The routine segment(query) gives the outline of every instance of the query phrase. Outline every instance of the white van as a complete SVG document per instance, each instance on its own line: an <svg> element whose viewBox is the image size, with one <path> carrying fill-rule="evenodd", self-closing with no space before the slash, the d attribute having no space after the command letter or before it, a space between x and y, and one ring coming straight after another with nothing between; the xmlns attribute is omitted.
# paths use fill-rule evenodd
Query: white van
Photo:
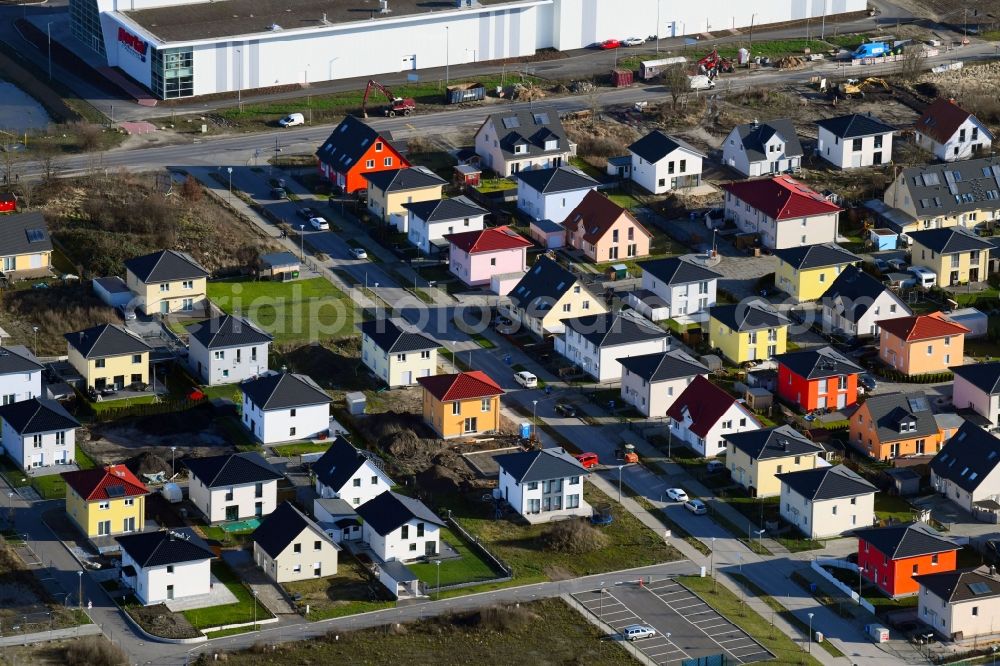
<svg viewBox="0 0 1000 666"><path fill-rule="evenodd" d="M279 120L278 123L281 127L291 127L305 124L304 114L300 113L292 113L287 116Z"/></svg>
<svg viewBox="0 0 1000 666"><path fill-rule="evenodd" d="M917 286L929 289L937 285L937 275L932 271L924 267L918 266L909 266L908 271L916 277Z"/></svg>
<svg viewBox="0 0 1000 666"><path fill-rule="evenodd" d="M690 90L714 89L715 83L712 79L704 75L691 75L688 77Z"/></svg>

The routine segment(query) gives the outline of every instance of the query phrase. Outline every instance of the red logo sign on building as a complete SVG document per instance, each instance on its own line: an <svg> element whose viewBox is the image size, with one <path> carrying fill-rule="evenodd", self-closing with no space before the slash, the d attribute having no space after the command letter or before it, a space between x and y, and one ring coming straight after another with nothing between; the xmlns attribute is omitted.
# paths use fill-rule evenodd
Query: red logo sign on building
<svg viewBox="0 0 1000 666"><path fill-rule="evenodd" d="M122 27L118 28L118 41L123 44L139 56L142 61L145 62L148 48L148 43L137 36L132 34Z"/></svg>

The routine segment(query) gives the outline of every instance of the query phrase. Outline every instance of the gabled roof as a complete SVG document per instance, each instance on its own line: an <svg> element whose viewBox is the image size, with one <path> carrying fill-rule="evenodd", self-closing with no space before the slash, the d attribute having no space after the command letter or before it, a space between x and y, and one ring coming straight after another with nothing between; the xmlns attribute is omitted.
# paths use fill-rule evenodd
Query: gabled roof
<svg viewBox="0 0 1000 666"><path fill-rule="evenodd" d="M722 323L732 330L740 332L779 327L789 324L789 320L768 304L760 300L754 300L749 302L732 305L721 305L710 308L710 317Z"/></svg>
<svg viewBox="0 0 1000 666"><path fill-rule="evenodd" d="M799 495L810 500L827 500L873 494L877 491L876 487L853 471L842 465L831 466L774 475L783 485L788 487Z"/></svg>
<svg viewBox="0 0 1000 666"><path fill-rule="evenodd" d="M723 276L719 273L681 257L673 257L642 262L638 264L644 273L648 273L666 285L686 284L717 279Z"/></svg>
<svg viewBox="0 0 1000 666"><path fill-rule="evenodd" d="M974 251L991 250L994 245L985 239L976 236L963 227L951 227L912 232L908 234L914 242L939 254L950 254Z"/></svg>
<svg viewBox="0 0 1000 666"><path fill-rule="evenodd" d="M910 314L910 310L901 299L890 291L883 283L854 265L850 265L844 268L823 295L823 301L840 298L845 306L843 315L846 319L855 323L866 313L874 302L884 292L888 291L899 307L902 314Z"/></svg>
<svg viewBox="0 0 1000 666"><path fill-rule="evenodd" d="M22 346L9 346L5 347L0 347L0 375L27 373L43 370L43 366L28 349Z"/></svg>
<svg viewBox="0 0 1000 666"><path fill-rule="evenodd" d="M332 399L308 376L286 372L279 372L244 381L240 385L240 389L256 406L265 411L331 403Z"/></svg>
<svg viewBox="0 0 1000 666"><path fill-rule="evenodd" d="M683 422L686 413L692 420L690 431L701 437L706 437L709 431L725 414L733 405L738 403L738 400L699 373L671 405L666 415L679 422ZM756 423L755 419L748 411L748 416Z"/></svg>
<svg viewBox="0 0 1000 666"><path fill-rule="evenodd" d="M569 143L556 108L543 106L521 111L508 111L491 114L484 124L491 124L497 135L498 145L506 158L519 158L566 153L569 149ZM555 150L545 150L545 141L553 138L557 141ZM525 147L525 152L515 154L515 148L518 144Z"/></svg>
<svg viewBox="0 0 1000 666"><path fill-rule="evenodd" d="M64 334L64 338L84 358L88 359L105 358L147 352L152 348L137 336L132 334L119 325L103 324L85 330Z"/></svg>
<svg viewBox="0 0 1000 666"><path fill-rule="evenodd" d="M651 383L687 377L709 373L708 368L682 350L678 349L664 352L634 356L618 359L619 363L630 372Z"/></svg>
<svg viewBox="0 0 1000 666"><path fill-rule="evenodd" d="M148 494L150 490L124 465L119 464L61 473L65 482L85 501L106 500L140 496Z"/></svg>
<svg viewBox="0 0 1000 666"><path fill-rule="evenodd" d="M869 412L871 421L876 425L876 435L881 443L934 435L938 430L936 421L930 407L929 399L922 391L908 394L894 393L872 395L863 403Z"/></svg>
<svg viewBox="0 0 1000 666"><path fill-rule="evenodd" d="M260 261L263 267L272 268L296 266L301 265L301 259L291 252L281 252L265 253L260 256Z"/></svg>
<svg viewBox="0 0 1000 666"><path fill-rule="evenodd" d="M317 158L337 173L346 173L355 167L373 143L380 140L390 147L390 143L368 124L353 116L345 116L341 122L333 131L316 152Z"/></svg>
<svg viewBox="0 0 1000 666"><path fill-rule="evenodd" d="M579 169L569 166L562 166L554 168L534 169L520 172L517 177L519 181L537 192L549 194L596 188L599 183L594 179Z"/></svg>
<svg viewBox="0 0 1000 666"><path fill-rule="evenodd" d="M397 529L411 520L417 520L441 526L446 524L420 501L391 491L386 491L358 507L357 514L381 536L385 536Z"/></svg>
<svg viewBox="0 0 1000 666"><path fill-rule="evenodd" d="M435 375L416 379L426 391L442 402L446 402L490 397L503 394L503 389L485 373L477 370L452 374Z"/></svg>
<svg viewBox="0 0 1000 666"><path fill-rule="evenodd" d="M649 163L655 164L677 150L682 150L694 155L704 158L704 154L682 140L666 135L658 130L654 130L628 146L628 150Z"/></svg>
<svg viewBox="0 0 1000 666"><path fill-rule="evenodd" d="M291 502L285 501L278 505L273 512L267 515L251 536L256 544L272 558L278 557L296 539L306 530L310 530L317 539L326 541L337 550L341 550L323 530L294 506Z"/></svg>
<svg viewBox="0 0 1000 666"><path fill-rule="evenodd" d="M542 255L512 290L507 294L513 306L524 310L541 312L548 310L571 289L577 284L577 279L570 271L560 265L554 260ZM580 285L583 290L588 288Z"/></svg>
<svg viewBox="0 0 1000 666"><path fill-rule="evenodd" d="M987 157L944 163L928 164L904 169L897 178L896 183L906 188L917 217L923 219L976 211L986 208L993 209L1000 198L1000 157ZM887 190L884 199L885 205L894 206L892 193Z"/></svg>
<svg viewBox="0 0 1000 666"><path fill-rule="evenodd" d="M809 380L845 375L863 373L864 369L829 346L785 353L772 357L780 366L784 366L797 375Z"/></svg>
<svg viewBox="0 0 1000 666"><path fill-rule="evenodd" d="M956 375L962 378L980 390L988 395L1000 394L1000 360L959 366L952 366L948 368Z"/></svg>
<svg viewBox="0 0 1000 666"><path fill-rule="evenodd" d="M885 320L881 320L877 322L883 331L908 342L932 339L956 335L963 335L970 332L968 328L949 320L940 311L927 315L916 315Z"/></svg>
<svg viewBox="0 0 1000 666"><path fill-rule="evenodd" d="M869 114L851 114L842 116L818 120L816 125L843 139L850 139L894 132L896 128L883 122Z"/></svg>
<svg viewBox="0 0 1000 666"><path fill-rule="evenodd" d="M445 199L408 203L404 203L403 207L408 209L415 217L428 223L482 216L488 212L470 199L463 195L449 199Z"/></svg>
<svg viewBox="0 0 1000 666"><path fill-rule="evenodd" d="M990 573L989 567L984 566L974 569L967 569L914 576L912 579L948 604L992 598L1000 596L1000 577Z"/></svg>
<svg viewBox="0 0 1000 666"><path fill-rule="evenodd" d="M391 319L382 318L365 321L361 324L360 328L363 335L371 339L376 346L387 353L403 353L437 349L441 345L422 334L405 330L396 325Z"/></svg>
<svg viewBox="0 0 1000 666"><path fill-rule="evenodd" d="M370 187L387 193L413 190L446 185L446 181L426 167L420 166L413 166L400 169L385 170L362 175L368 182Z"/></svg>
<svg viewBox="0 0 1000 666"><path fill-rule="evenodd" d="M970 422L965 422L931 461L931 470L936 476L949 480L970 494L989 476L1000 461L1000 440L986 431Z"/></svg>
<svg viewBox="0 0 1000 666"><path fill-rule="evenodd" d="M194 477L198 478L207 488L213 488L248 484L280 479L282 475L256 452L241 453L198 458L188 458L184 463Z"/></svg>
<svg viewBox="0 0 1000 666"><path fill-rule="evenodd" d="M125 267L140 281L146 284L150 284L208 277L209 272L199 264L188 254L174 250L163 250L131 259L124 262Z"/></svg>
<svg viewBox="0 0 1000 666"><path fill-rule="evenodd" d="M783 425L772 428L723 435L724 439L753 459L761 460L803 455L817 454L823 451L822 447L807 439L801 434L788 425Z"/></svg>
<svg viewBox="0 0 1000 666"><path fill-rule="evenodd" d="M915 522L906 524L856 530L854 534L860 541L864 541L891 559L902 559L957 550L961 547L923 522Z"/></svg>
<svg viewBox="0 0 1000 666"><path fill-rule="evenodd" d="M584 476L588 474L587 470L573 457L561 448L540 449L524 451L496 456L495 459L501 470L506 471L518 484L565 478L575 476Z"/></svg>
<svg viewBox="0 0 1000 666"><path fill-rule="evenodd" d="M776 220L799 218L841 212L843 209L827 200L825 197L787 175L782 175L762 179L738 181L722 184L723 189L769 217Z"/></svg>
<svg viewBox="0 0 1000 666"><path fill-rule="evenodd" d="M804 270L860 262L862 259L834 243L825 243L816 245L802 246L774 250L773 254L796 270Z"/></svg>
<svg viewBox="0 0 1000 666"><path fill-rule="evenodd" d="M9 256L51 252L52 244L44 217L41 212L29 212L3 216L0 226L0 256Z"/></svg>
<svg viewBox="0 0 1000 666"><path fill-rule="evenodd" d="M116 537L123 551L128 554L137 565L142 568L156 567L215 558L214 553L210 550L189 530L165 530L125 535Z"/></svg>
<svg viewBox="0 0 1000 666"><path fill-rule="evenodd" d="M225 314L224 315L186 326L190 339L197 340L205 349L216 349L249 346L270 343L274 337L258 329L247 319Z"/></svg>
<svg viewBox="0 0 1000 666"><path fill-rule="evenodd" d="M533 243L506 226L495 227L446 235L443 237L455 247L469 254L485 253L531 247Z"/></svg>
<svg viewBox="0 0 1000 666"><path fill-rule="evenodd" d="M586 194L582 201L569 214L563 223L566 229L572 231L583 228L583 238L587 243L596 244L623 215L641 232L651 237L650 232L643 227L630 212L596 190L592 190Z"/></svg>
<svg viewBox="0 0 1000 666"><path fill-rule="evenodd" d="M944 98L938 98L927 108L915 124L914 129L926 135L938 143L946 143L958 130L963 123L971 117L975 118L971 113L958 106L954 101Z"/></svg>
<svg viewBox="0 0 1000 666"><path fill-rule="evenodd" d="M668 338L666 331L632 311L613 312L563 319L566 329L565 336L570 330L575 331L598 348L617 346L652 340Z"/></svg>
<svg viewBox="0 0 1000 666"><path fill-rule="evenodd" d="M803 155L803 151L792 121L788 119L777 119L761 123L756 122L738 125L735 129L742 142L742 146L750 162L760 161L768 159L765 148L767 141L776 135L785 142L785 155L791 157Z"/></svg>
<svg viewBox="0 0 1000 666"><path fill-rule="evenodd" d="M313 464L311 468L316 477L322 484L339 492L361 467L370 460L360 450L355 447L344 437L338 436L324 454Z"/></svg>
<svg viewBox="0 0 1000 666"><path fill-rule="evenodd" d="M64 409L61 404L53 400L42 398L32 398L27 400L11 403L0 407L0 419L4 420L19 436L72 429L80 426L79 422Z"/></svg>

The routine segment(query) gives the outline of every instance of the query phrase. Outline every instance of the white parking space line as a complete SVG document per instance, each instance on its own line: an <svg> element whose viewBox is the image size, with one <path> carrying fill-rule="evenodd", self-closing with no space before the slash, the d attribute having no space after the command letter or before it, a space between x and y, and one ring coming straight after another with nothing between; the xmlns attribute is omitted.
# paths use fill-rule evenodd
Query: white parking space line
<svg viewBox="0 0 1000 666"><path fill-rule="evenodd" d="M702 602L692 604L683 606L673 606L674 610L678 610L677 611L706 605Z"/></svg>

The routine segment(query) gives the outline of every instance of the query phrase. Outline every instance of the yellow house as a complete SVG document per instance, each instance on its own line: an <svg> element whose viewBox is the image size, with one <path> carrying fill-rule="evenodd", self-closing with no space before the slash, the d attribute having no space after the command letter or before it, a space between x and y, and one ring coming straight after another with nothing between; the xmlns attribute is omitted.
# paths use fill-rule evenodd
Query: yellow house
<svg viewBox="0 0 1000 666"><path fill-rule="evenodd" d="M809 440L787 424L773 428L723 435L726 445L726 465L734 481L744 487L754 497L772 497L780 495L781 485L775 474L813 469L817 466L817 459L823 448Z"/></svg>
<svg viewBox="0 0 1000 666"><path fill-rule="evenodd" d="M832 242L823 244L774 250L774 254L778 260L778 267L775 273L775 286L799 302L818 300L847 266L854 265L860 262L860 258Z"/></svg>
<svg viewBox="0 0 1000 666"><path fill-rule="evenodd" d="M1000 163L996 156L928 164L902 169L884 193L883 202L888 212L882 213L897 225L899 231L908 234L918 231L962 226L971 228L994 219L997 200L985 194L998 189L993 169Z"/></svg>
<svg viewBox="0 0 1000 666"><path fill-rule="evenodd" d="M593 293L570 272L548 257L542 255L508 294L509 302L500 306L501 313L522 326L540 338L565 332L563 320L582 316L603 314L609 311L604 298Z"/></svg>
<svg viewBox="0 0 1000 666"><path fill-rule="evenodd" d="M5 277L10 280L40 277L50 275L52 244L42 212L31 212L4 216L0 222L0 270Z"/></svg>
<svg viewBox="0 0 1000 666"><path fill-rule="evenodd" d="M66 511L68 516L85 535L92 539L143 531L145 511L144 498L149 492L145 485L123 464L62 473L66 484ZM103 545L113 547L114 543L109 537Z"/></svg>
<svg viewBox="0 0 1000 666"><path fill-rule="evenodd" d="M185 253L173 250L163 250L125 261L126 283L136 300L135 304L147 314L191 313L205 308L208 271L201 266Z"/></svg>
<svg viewBox="0 0 1000 666"><path fill-rule="evenodd" d="M719 349L724 356L732 362L738 364L749 361L769 359L776 355L785 353L789 320L760 299L746 303L712 307L710 311L709 330L709 341L712 348Z"/></svg>
<svg viewBox="0 0 1000 666"><path fill-rule="evenodd" d="M943 288L963 284L981 282L987 279L989 252L994 246L989 242L960 227L933 229L911 233L911 261L914 266L926 267L937 275L937 285Z"/></svg>
<svg viewBox="0 0 1000 666"><path fill-rule="evenodd" d="M388 170L363 174L368 183L367 188L367 207L369 212L384 222L392 224L401 232L408 232L408 211L402 204L439 200L443 198L442 189L447 182L425 167L416 166L407 168Z"/></svg>
<svg viewBox="0 0 1000 666"><path fill-rule="evenodd" d="M107 388L121 389L135 385L145 387L149 382L149 357L150 347L140 338L117 325L105 324L80 331L64 334L68 344L68 361L84 379L86 387L99 390Z"/></svg>
<svg viewBox="0 0 1000 666"><path fill-rule="evenodd" d="M496 432L500 427L500 396L503 392L499 385L481 370L460 373L417 378L417 382L423 387L423 415L425 422L443 438L468 437L483 433Z"/></svg>

